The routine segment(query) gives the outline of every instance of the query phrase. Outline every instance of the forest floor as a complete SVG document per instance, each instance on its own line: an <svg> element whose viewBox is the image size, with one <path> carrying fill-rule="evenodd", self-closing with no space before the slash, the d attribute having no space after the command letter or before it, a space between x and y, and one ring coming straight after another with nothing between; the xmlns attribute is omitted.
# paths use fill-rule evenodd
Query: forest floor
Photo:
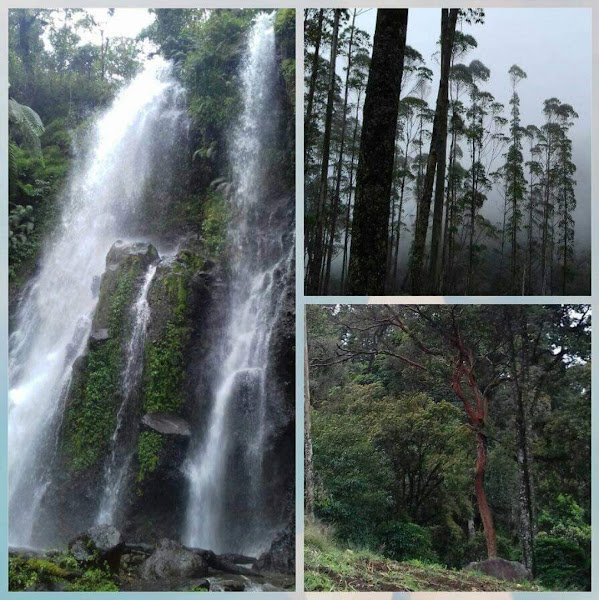
<svg viewBox="0 0 599 600"><path fill-rule="evenodd" d="M486 592L509 591L543 591L542 588L530 582L515 583L500 580L478 573L447 569L441 565L424 563L417 561L397 562L367 550L349 549L339 548L329 537L307 527L305 538L305 591L365 591L369 592L390 591L482 591Z"/></svg>

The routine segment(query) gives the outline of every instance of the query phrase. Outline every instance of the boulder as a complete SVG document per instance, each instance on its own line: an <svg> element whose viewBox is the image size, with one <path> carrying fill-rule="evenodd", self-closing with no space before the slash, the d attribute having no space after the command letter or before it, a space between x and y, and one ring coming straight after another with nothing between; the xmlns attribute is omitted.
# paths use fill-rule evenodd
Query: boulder
<svg viewBox="0 0 599 600"><path fill-rule="evenodd" d="M161 412L146 413L142 418L142 424L147 427L163 435L173 435L189 437L191 434L191 429L189 423L184 419L175 415Z"/></svg>
<svg viewBox="0 0 599 600"><path fill-rule="evenodd" d="M295 538L293 528L288 526L277 534L268 550L259 557L254 567L260 571L287 573L294 573L295 569Z"/></svg>
<svg viewBox="0 0 599 600"><path fill-rule="evenodd" d="M94 331L90 334L90 340L94 342L98 342L108 340L110 337L108 330L109 329L103 328L102 329L98 329Z"/></svg>
<svg viewBox="0 0 599 600"><path fill-rule="evenodd" d="M76 560L81 563L96 562L107 563L112 571L118 571L119 567L120 559L124 546L121 534L116 528L110 525L97 525L79 535L69 542L68 546L69 550Z"/></svg>
<svg viewBox="0 0 599 600"><path fill-rule="evenodd" d="M467 565L464 570L471 570L478 571L501 580L516 582L533 579L531 574L522 563L514 561L509 561L498 557L494 557L483 561L474 562Z"/></svg>
<svg viewBox="0 0 599 600"><path fill-rule="evenodd" d="M173 540L166 539L162 539L158 544L154 552L141 566L141 576L145 581L149 580L171 578L190 578L201 577L207 574L208 570L208 566L202 556L177 542Z"/></svg>
<svg viewBox="0 0 599 600"><path fill-rule="evenodd" d="M141 261L146 267L160 258L154 246L145 242L127 243L121 240L117 240L112 246L109 251L106 258L106 268L111 271L115 270L129 257L135 257Z"/></svg>

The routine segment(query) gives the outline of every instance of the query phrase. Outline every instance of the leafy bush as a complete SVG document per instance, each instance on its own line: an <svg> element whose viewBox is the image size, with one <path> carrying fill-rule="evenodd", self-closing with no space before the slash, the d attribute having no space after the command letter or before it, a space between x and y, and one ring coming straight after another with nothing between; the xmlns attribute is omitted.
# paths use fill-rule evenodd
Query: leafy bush
<svg viewBox="0 0 599 600"><path fill-rule="evenodd" d="M387 460L376 448L364 429L360 427L355 418L349 415L325 415L321 418L318 412L314 410L312 420L315 471L322 486L316 488L315 510L318 517L333 524L339 538L363 546L374 547L377 542L375 531L377 524L388 518L391 499L389 492L390 484L390 472Z"/></svg>
<svg viewBox="0 0 599 600"><path fill-rule="evenodd" d="M573 497L567 494L558 494L551 506L540 513L538 521L539 529L551 537L565 539L580 546L582 549L590 550L591 534L591 527L585 520L585 510L575 501Z"/></svg>
<svg viewBox="0 0 599 600"><path fill-rule="evenodd" d="M433 550L431 534L430 530L414 523L397 521L382 524L377 529L378 537L382 545L383 554L393 559L401 561L411 559L416 559L426 561L434 561L439 560Z"/></svg>
<svg viewBox="0 0 599 600"><path fill-rule="evenodd" d="M537 576L544 587L553 590L590 590L590 559L578 545L568 540L550 537L546 535L541 535L537 538L536 547L536 564Z"/></svg>

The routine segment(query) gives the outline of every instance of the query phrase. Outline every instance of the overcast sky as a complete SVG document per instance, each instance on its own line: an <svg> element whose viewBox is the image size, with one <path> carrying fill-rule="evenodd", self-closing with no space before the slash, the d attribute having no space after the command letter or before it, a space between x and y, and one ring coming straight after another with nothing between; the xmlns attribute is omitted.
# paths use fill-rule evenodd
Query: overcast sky
<svg viewBox="0 0 599 600"><path fill-rule="evenodd" d="M521 101L522 125L543 123L542 109L544 100L553 97L572 105L579 116L570 132L573 140L573 158L577 168L577 185L576 190L578 206L575 215L577 226L577 243L588 243L590 236L591 172L590 143L591 139L591 8L486 8L484 25L463 25L463 32L473 34L479 45L463 59L467 63L474 59L482 61L491 71L491 78L482 86L497 98L509 110L510 84L507 72L512 64L518 64L529 76L519 84L518 91ZM422 54L427 64L435 73L428 101L432 105L436 98L439 71L436 57L431 57L437 51L440 32L440 10L427 8L409 9L407 43ZM376 21L376 9L362 11L356 19L357 26L373 35ZM343 73L343 64L339 65L339 75Z"/></svg>

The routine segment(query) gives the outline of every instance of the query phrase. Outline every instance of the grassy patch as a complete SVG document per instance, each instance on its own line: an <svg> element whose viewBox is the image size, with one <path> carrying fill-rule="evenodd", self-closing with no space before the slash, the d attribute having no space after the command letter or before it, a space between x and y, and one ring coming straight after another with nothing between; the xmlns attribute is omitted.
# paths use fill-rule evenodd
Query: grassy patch
<svg viewBox="0 0 599 600"><path fill-rule="evenodd" d="M441 565L419 561L396 562L368 550L356 548L341 548L334 538L332 530L316 523L307 522L305 536L305 591L477 591L543 591L540 587L533 583L525 582L519 584L499 580L476 573L448 569Z"/></svg>

